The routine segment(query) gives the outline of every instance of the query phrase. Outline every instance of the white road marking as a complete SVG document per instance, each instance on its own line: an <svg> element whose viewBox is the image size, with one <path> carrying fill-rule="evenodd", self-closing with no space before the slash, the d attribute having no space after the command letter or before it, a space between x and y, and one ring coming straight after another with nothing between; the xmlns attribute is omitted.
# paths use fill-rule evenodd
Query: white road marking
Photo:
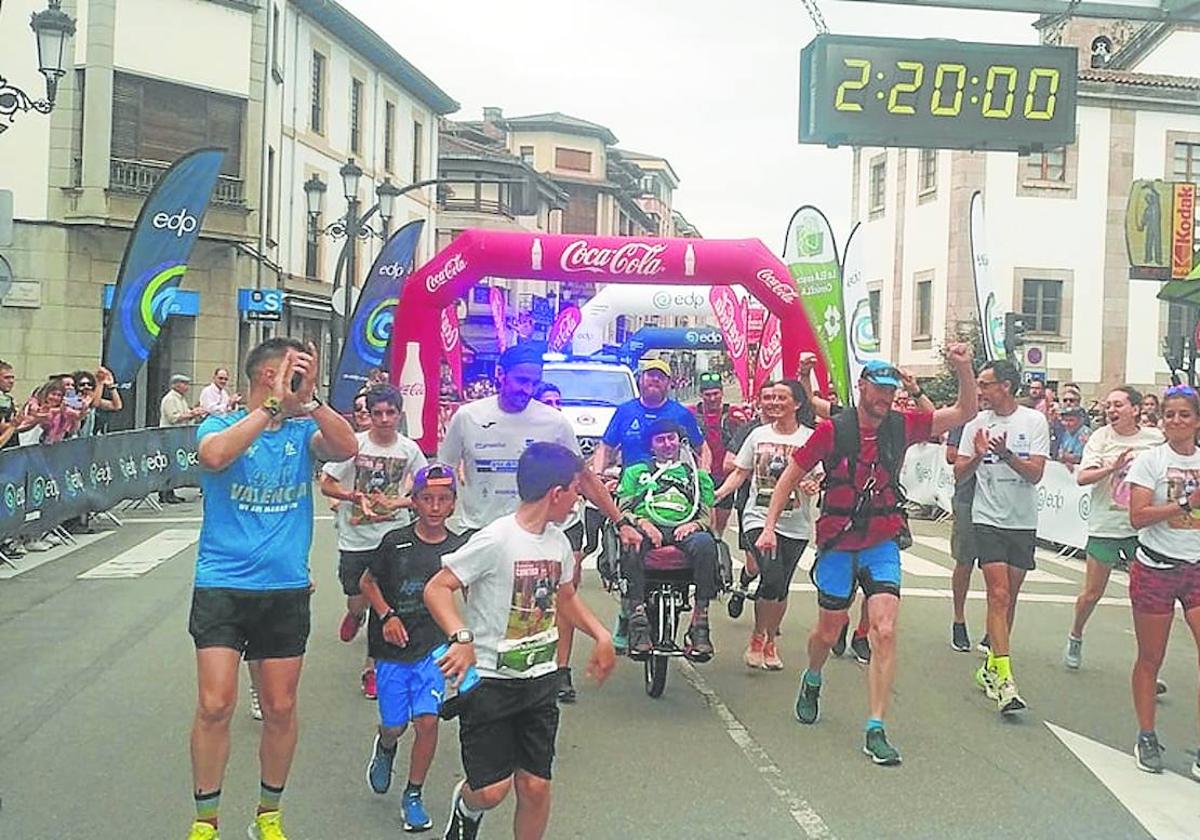
<svg viewBox="0 0 1200 840"><path fill-rule="evenodd" d="M12 558L18 567L14 569L6 564L0 564L0 580L12 579L52 561L57 560L112 535L113 531L102 531L97 533L76 535L74 544L69 543L44 552L28 552L25 556L18 558Z"/></svg>
<svg viewBox="0 0 1200 840"><path fill-rule="evenodd" d="M1200 818L1200 800L1195 782L1169 771L1160 774L1152 774L1139 770L1131 752L1122 752L1046 721L1046 725L1086 768L1096 776L1155 840L1193 840L1196 836L1196 826Z"/></svg>
<svg viewBox="0 0 1200 840"><path fill-rule="evenodd" d="M783 772L761 745L690 663L680 660L680 670L683 676L702 697L724 727L726 733L787 809L790 815L807 837L816 840L835 840L835 835L816 811L788 785Z"/></svg>
<svg viewBox="0 0 1200 840"><path fill-rule="evenodd" d="M1021 604L1032 603L1075 604L1076 596L1072 595L1021 591L1019 598ZM911 597L952 599L951 589L942 589L902 586L901 590L902 598ZM1129 599L1105 596L1099 601L1097 605L1129 607ZM816 592L816 587L807 583L803 584L793 583L788 590L792 592L801 592L805 593ZM986 601L986 592L971 589L968 593L968 600Z"/></svg>
<svg viewBox="0 0 1200 840"><path fill-rule="evenodd" d="M94 579L135 578L142 576L195 543L199 536L199 529L168 529L162 531L103 563L77 576L78 579Z"/></svg>

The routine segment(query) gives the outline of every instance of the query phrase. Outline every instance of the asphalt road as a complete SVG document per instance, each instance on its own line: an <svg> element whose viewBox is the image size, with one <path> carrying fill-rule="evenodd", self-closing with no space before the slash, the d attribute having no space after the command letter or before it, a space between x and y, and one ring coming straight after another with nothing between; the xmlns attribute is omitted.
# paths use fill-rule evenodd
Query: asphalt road
<svg viewBox="0 0 1200 840"><path fill-rule="evenodd" d="M1187 778L1196 742L1196 649L1182 620L1177 622L1163 676L1172 688L1160 705L1159 729L1171 773L1158 778L1139 773L1128 755L1136 730L1127 686L1134 645L1124 583L1114 580L1088 631L1083 670L1068 674L1059 663L1080 574L1079 563L1044 560L1019 609L1014 645L1014 670L1031 711L1016 721L1004 721L971 681L979 656L952 652L948 645L950 607L946 525L917 522L918 543L909 553L901 618L900 661L888 732L905 757L900 768L876 768L860 751L866 703L864 669L851 659L833 660L826 669L821 721L814 728L797 725L791 713L806 633L817 611L805 574L799 573L780 645L787 668L782 673L750 672L741 663L750 611L737 623L714 609L715 660L700 667L673 664L664 697L653 701L643 692L641 666L624 660L602 688L579 680L579 703L563 710L550 838L867 838L1194 838L1200 836L1200 787ZM192 816L187 739L195 692L193 654L186 627L199 504L188 503L159 514L132 512L123 527L52 555L29 555L20 574L0 570L0 840L118 840L183 837ZM335 635L344 604L336 581L332 524L320 520L311 561L319 587L301 693L302 735L283 807L292 840L387 837L399 832L399 781L388 796L374 796L363 780L376 711L357 691L364 641L343 645ZM256 723L248 717L243 690L222 806L224 836L241 838L257 797ZM460 775L455 726L447 723L425 794L439 837L451 788ZM610 620L616 605L589 571L583 593L595 610ZM510 837L511 803L484 818L483 837ZM973 639L982 632L983 602L970 602Z"/></svg>

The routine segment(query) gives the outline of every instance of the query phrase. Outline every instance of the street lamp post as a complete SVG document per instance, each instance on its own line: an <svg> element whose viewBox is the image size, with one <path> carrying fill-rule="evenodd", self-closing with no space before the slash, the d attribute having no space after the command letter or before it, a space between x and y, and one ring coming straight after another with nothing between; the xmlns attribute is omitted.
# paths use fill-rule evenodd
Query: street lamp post
<svg viewBox="0 0 1200 840"><path fill-rule="evenodd" d="M10 84L0 74L0 118L7 118L8 125L0 121L0 133L4 132L13 121L18 112L34 111L44 114L50 113L55 104L58 82L65 73L64 62L68 39L75 34L75 20L61 10L61 0L48 0L48 9L32 14L30 26L35 35L37 44L39 72L45 77L47 93L45 99L35 100L22 89Z"/></svg>

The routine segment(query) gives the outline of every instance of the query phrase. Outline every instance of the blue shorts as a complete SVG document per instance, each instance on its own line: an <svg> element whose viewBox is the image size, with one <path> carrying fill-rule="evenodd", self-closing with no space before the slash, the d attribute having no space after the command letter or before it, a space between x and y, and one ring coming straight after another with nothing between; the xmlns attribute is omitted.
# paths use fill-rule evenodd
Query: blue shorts
<svg viewBox="0 0 1200 840"><path fill-rule="evenodd" d="M415 718L424 715L437 715L444 699L445 679L431 654L418 661L411 663L378 660L375 665L379 711L381 722L385 727L398 728L406 725Z"/></svg>
<svg viewBox="0 0 1200 840"><path fill-rule="evenodd" d="M890 540L864 549L850 551L838 550L820 551L810 577L818 590L818 605L828 610L844 610L849 608L856 586L861 586L866 597L882 593L900 595L901 570L899 549L895 541Z"/></svg>

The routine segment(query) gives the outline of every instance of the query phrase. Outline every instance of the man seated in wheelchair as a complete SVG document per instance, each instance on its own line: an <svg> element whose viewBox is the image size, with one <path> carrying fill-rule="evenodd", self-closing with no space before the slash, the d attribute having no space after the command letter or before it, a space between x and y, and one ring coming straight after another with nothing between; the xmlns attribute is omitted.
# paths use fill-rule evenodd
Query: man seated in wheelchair
<svg viewBox="0 0 1200 840"><path fill-rule="evenodd" d="M629 466L623 471L617 493L618 507L631 518L644 537L640 550L624 552L621 557L621 571L627 585L622 606L628 621L630 654L643 657L652 651L653 643L645 604L646 568L680 567L680 552L691 568L695 591L695 601L684 653L690 660L707 661L713 654L708 619L708 604L718 593L718 551L715 538L707 529L714 498L714 485L711 475L681 457L682 427L667 418L650 424L645 433L652 455L652 460Z"/></svg>

